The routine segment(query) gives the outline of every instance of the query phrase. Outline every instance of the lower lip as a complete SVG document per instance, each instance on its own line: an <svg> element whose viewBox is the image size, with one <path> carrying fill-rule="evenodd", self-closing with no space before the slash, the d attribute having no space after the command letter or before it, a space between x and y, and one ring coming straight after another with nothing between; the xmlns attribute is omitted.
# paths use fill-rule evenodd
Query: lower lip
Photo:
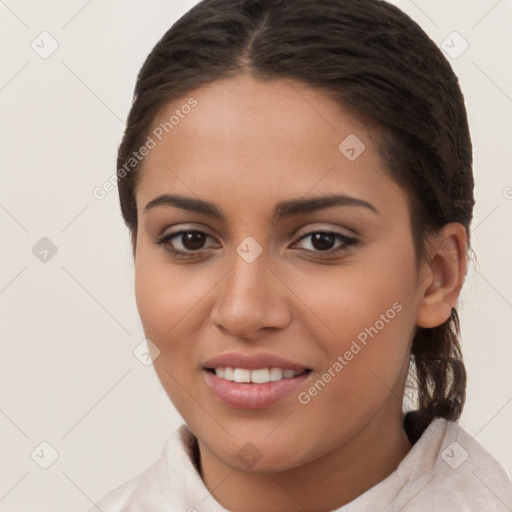
<svg viewBox="0 0 512 512"><path fill-rule="evenodd" d="M298 390L309 377L312 372L308 372L292 378L288 378L261 384L249 383L239 383L223 379L206 370L203 370L206 382L210 389L223 403L232 407L243 409L258 409L268 407L273 405L294 392Z"/></svg>

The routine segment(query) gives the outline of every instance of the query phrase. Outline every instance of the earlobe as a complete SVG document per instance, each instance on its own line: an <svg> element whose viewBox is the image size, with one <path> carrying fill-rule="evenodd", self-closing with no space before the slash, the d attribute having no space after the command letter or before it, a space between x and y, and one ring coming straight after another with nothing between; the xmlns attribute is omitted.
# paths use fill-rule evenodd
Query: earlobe
<svg viewBox="0 0 512 512"><path fill-rule="evenodd" d="M450 317L452 309L455 304L463 284L467 266L467 236L465 227L459 223L448 223L433 236L429 243L429 261L424 263L423 279L420 285L420 300L417 313L416 324L420 327L431 328L442 324Z"/></svg>

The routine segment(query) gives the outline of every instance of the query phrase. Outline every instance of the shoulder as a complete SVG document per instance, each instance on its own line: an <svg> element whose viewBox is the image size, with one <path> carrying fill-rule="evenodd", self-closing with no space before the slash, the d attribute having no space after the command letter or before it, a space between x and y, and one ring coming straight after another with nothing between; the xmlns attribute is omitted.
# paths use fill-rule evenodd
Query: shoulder
<svg viewBox="0 0 512 512"><path fill-rule="evenodd" d="M492 455L485 450L474 438L455 422L436 418L423 434L399 468L402 482L407 482L405 486L407 498L411 497L403 510L428 510L432 512L439 510L464 511L469 510L493 512L512 510L512 483L505 470Z"/></svg>
<svg viewBox="0 0 512 512"><path fill-rule="evenodd" d="M197 440L186 424L181 424L165 442L160 456L151 466L128 481L107 494L91 508L89 512L144 512L170 510L181 510L185 512L195 510L204 510L204 499L210 496L207 509L212 512L226 512L224 508L211 497L201 478L199 466Z"/></svg>
<svg viewBox="0 0 512 512"><path fill-rule="evenodd" d="M438 466L442 466L443 482L443 487L451 486L455 494L466 499L475 509L493 511L512 509L512 483L506 471L494 457L487 451L468 433L456 423L444 421L440 424L440 429L445 435L438 454Z"/></svg>
<svg viewBox="0 0 512 512"><path fill-rule="evenodd" d="M156 509L164 509L168 504L171 493L169 476L168 457L170 452L174 451L178 432L174 432L171 437L166 440L160 455L150 466L126 482L114 489L104 496L89 511L96 512L100 510L104 512L141 512Z"/></svg>
<svg viewBox="0 0 512 512"><path fill-rule="evenodd" d="M90 509L90 512L97 512L98 509L104 512L141 512L145 510L151 510L151 506L164 504L166 499L166 492L169 486L167 475L167 466L165 457L162 455L151 466L131 479L108 493Z"/></svg>

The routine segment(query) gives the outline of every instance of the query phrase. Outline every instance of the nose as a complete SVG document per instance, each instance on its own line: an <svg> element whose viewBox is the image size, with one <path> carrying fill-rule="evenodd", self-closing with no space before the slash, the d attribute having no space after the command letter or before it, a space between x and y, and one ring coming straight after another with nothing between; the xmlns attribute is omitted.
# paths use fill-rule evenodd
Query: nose
<svg viewBox="0 0 512 512"><path fill-rule="evenodd" d="M211 322L224 332L241 339L250 340L255 340L273 331L285 328L291 321L290 305L286 295L291 293L274 271L269 268L265 259L261 257L251 263L245 261L237 255L232 268L224 277L217 287L217 292L210 316Z"/></svg>

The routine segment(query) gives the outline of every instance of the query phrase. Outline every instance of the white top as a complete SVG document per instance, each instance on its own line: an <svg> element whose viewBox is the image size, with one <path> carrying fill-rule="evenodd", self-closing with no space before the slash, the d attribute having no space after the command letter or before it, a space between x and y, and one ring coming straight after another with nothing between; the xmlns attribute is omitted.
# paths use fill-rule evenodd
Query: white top
<svg viewBox="0 0 512 512"><path fill-rule="evenodd" d="M333 512L434 512L438 511L461 512L512 512L512 482L504 469L487 451L456 423L437 418L432 422L393 473L351 502ZM186 425L181 425L165 443L160 457L149 468L106 495L89 512L117 512L171 512L178 511L227 512L211 495L203 482L193 459L191 448L195 439Z"/></svg>

